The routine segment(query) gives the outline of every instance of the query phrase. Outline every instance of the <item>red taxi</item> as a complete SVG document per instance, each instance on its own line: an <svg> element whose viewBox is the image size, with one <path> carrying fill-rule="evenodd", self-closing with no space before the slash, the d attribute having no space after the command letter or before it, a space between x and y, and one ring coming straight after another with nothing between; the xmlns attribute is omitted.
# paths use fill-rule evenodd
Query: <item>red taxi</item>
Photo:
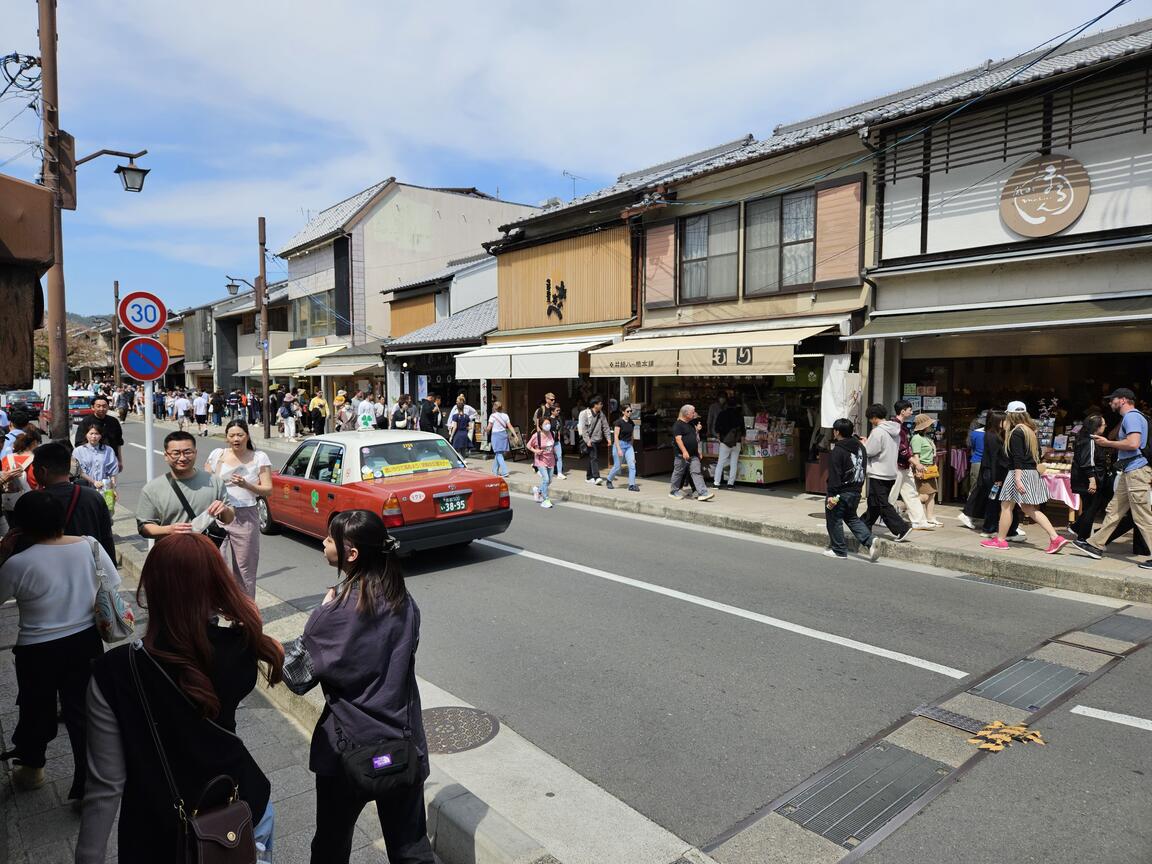
<svg viewBox="0 0 1152 864"><path fill-rule="evenodd" d="M468 469L456 451L442 436L424 432L400 430L335 432L306 439L273 476L273 493L258 502L261 532L268 534L283 526L320 539L327 535L328 522L336 513L353 509L369 509L381 515L390 533L400 541L403 552L468 543L475 539L505 532L512 519L508 486L502 477Z"/></svg>

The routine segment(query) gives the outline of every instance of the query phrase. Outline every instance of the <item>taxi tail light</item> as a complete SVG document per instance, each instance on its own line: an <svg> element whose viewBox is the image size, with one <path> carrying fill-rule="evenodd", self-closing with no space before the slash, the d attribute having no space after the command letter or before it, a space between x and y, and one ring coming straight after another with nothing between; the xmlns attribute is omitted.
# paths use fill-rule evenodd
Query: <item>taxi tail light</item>
<svg viewBox="0 0 1152 864"><path fill-rule="evenodd" d="M501 478L499 488L499 509L509 509L511 505L510 493L508 485L506 481Z"/></svg>
<svg viewBox="0 0 1152 864"><path fill-rule="evenodd" d="M393 494L387 499L382 512L382 516L384 523L387 528L394 528L404 526L404 519L397 496Z"/></svg>

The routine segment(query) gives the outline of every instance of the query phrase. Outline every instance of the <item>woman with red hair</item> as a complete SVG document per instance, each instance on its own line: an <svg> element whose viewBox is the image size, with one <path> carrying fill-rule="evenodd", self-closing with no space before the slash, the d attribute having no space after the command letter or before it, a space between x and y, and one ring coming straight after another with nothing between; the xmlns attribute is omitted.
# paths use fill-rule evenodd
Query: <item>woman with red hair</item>
<svg viewBox="0 0 1152 864"><path fill-rule="evenodd" d="M211 540L200 534L171 534L160 540L149 554L142 571L136 600L150 615L144 642L120 646L104 654L94 665L88 695L88 780L76 857L77 864L104 862L107 844L119 803L118 860L123 864L155 862L159 851L173 848L181 825L142 702L145 697L180 797L191 812L208 783L219 775L231 776L251 811L259 860L270 860L273 821L269 782L235 731L237 705L255 687L260 666L270 686L281 681L283 649L277 641L263 634L258 607L243 592Z"/></svg>

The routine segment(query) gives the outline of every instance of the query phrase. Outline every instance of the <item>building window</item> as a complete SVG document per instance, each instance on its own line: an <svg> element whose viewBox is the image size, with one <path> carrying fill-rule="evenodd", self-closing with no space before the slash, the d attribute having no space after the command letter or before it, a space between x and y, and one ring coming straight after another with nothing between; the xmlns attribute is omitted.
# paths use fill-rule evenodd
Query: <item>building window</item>
<svg viewBox="0 0 1152 864"><path fill-rule="evenodd" d="M680 300L687 301L734 299L738 294L738 255L739 207L730 207L685 219L681 224L681 269Z"/></svg>
<svg viewBox="0 0 1152 864"><path fill-rule="evenodd" d="M745 208L745 296L752 296L778 292L785 288L809 285L814 281L815 193L811 190L749 202Z"/></svg>
<svg viewBox="0 0 1152 864"><path fill-rule="evenodd" d="M241 335L247 335L254 334L256 329L256 314L253 312L243 314L241 318L240 330Z"/></svg>
<svg viewBox="0 0 1152 864"><path fill-rule="evenodd" d="M269 306L267 311L268 317L268 328L270 332L285 332L289 330L288 321L289 308L286 306Z"/></svg>
<svg viewBox="0 0 1152 864"><path fill-rule="evenodd" d="M293 336L298 339L304 339L321 336L334 335L336 331L336 321L334 313L335 288L328 291L299 298L292 302Z"/></svg>

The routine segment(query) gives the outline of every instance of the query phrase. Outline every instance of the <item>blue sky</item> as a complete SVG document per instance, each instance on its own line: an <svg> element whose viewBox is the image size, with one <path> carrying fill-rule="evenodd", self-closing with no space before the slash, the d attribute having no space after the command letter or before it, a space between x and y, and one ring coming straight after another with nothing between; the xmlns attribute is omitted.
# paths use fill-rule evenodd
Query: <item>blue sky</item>
<svg viewBox="0 0 1152 864"><path fill-rule="evenodd" d="M70 312L111 313L113 279L123 290L153 290L176 309L222 297L226 272L251 278L257 268L256 217L266 215L273 250L316 212L390 175L418 185L474 186L507 199L533 204L574 191L565 170L579 175L577 194L605 185L618 174L753 133L765 138L774 127L1023 51L1089 18L1110 4L1046 0L866 3L662 2L441 2L434 4L332 0L326 3L201 0L194 4L133 0L59 0L61 120L82 155L100 148L150 151L141 164L153 169L140 196L122 192L110 156L80 167L78 211L65 213L65 272ZM37 152L19 155L38 134L37 117L9 93L0 109L0 170L30 180L38 173ZM1 51L37 54L35 0L6 0L0 13ZM1152 15L1152 0L1134 0L1094 29L1116 26ZM269 279L285 275L279 261L270 266Z"/></svg>

